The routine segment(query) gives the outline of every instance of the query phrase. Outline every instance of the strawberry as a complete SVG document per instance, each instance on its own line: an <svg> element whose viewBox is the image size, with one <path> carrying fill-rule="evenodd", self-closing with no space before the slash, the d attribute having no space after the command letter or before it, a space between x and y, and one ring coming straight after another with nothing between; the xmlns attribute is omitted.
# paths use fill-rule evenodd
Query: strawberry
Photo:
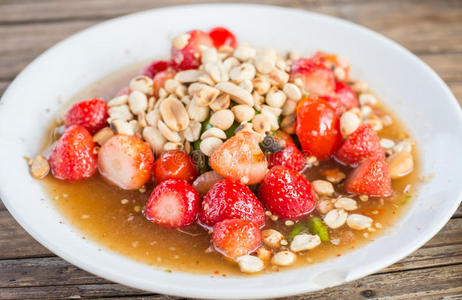
<svg viewBox="0 0 462 300"><path fill-rule="evenodd" d="M380 144L379 137L369 124L363 124L358 127L343 143L341 147L336 152L334 156L337 161L345 165L356 166L364 159L371 158L384 159L385 154Z"/></svg>
<svg viewBox="0 0 462 300"><path fill-rule="evenodd" d="M327 67L332 69L333 68L339 67L343 69L345 73L345 80L348 79L349 71L350 67L349 62L345 59L335 54L323 53L325 52L317 51L313 57L315 59L316 59L322 63Z"/></svg>
<svg viewBox="0 0 462 300"><path fill-rule="evenodd" d="M291 81L295 81L298 78L302 80L305 90L313 94L318 95L330 95L334 92L335 86L335 77L333 71L320 62L316 59L308 59L302 58L293 62L291 68Z"/></svg>
<svg viewBox="0 0 462 300"><path fill-rule="evenodd" d="M211 167L218 173L225 178L235 180L239 180L244 183L250 185L255 184L263 180L267 170L267 163L264 155L259 146L258 138L254 133L248 132L240 132L229 139L216 151L211 156L209 162Z"/></svg>
<svg viewBox="0 0 462 300"><path fill-rule="evenodd" d="M390 196L392 191L391 186L391 180L386 162L382 159L365 159L359 166L350 173L345 183L346 190L351 193L361 195L366 195L372 197L385 197Z"/></svg>
<svg viewBox="0 0 462 300"><path fill-rule="evenodd" d="M235 49L237 48L237 42L236 38L233 33L228 30L228 29L221 27L215 27L209 31L209 35L213 41L214 45L217 49L223 46L227 46L231 47Z"/></svg>
<svg viewBox="0 0 462 300"><path fill-rule="evenodd" d="M185 180L190 184L197 176L197 169L188 153L182 150L169 150L163 152L159 157L155 163L153 173L153 178L155 182L159 183L167 179L181 179Z"/></svg>
<svg viewBox="0 0 462 300"><path fill-rule="evenodd" d="M342 82L338 81L336 83L334 95L326 97L326 99L331 106L336 110L337 114L341 115L346 111L352 108L358 107L359 106L357 97L354 91L346 84Z"/></svg>
<svg viewBox="0 0 462 300"><path fill-rule="evenodd" d="M153 79L153 95L157 97L161 88L164 88L165 84L166 81L175 77L175 73L173 71L167 70L168 71L164 71L157 73Z"/></svg>
<svg viewBox="0 0 462 300"><path fill-rule="evenodd" d="M96 133L99 130L107 126L108 108L106 102L100 99L95 98L83 101L76 103L69 109L65 115L64 120L65 126L68 127L72 125L80 125L84 127L92 134Z"/></svg>
<svg viewBox="0 0 462 300"><path fill-rule="evenodd" d="M267 155L267 159L269 167L267 168L271 168L277 165L285 166L296 171L301 171L305 165L305 161L303 155L297 147L294 142L291 136L279 130L276 134L276 139L281 139L285 141L285 149L281 151L275 153L271 153Z"/></svg>
<svg viewBox="0 0 462 300"><path fill-rule="evenodd" d="M311 213L315 209L317 198L313 188L309 181L303 177L300 173L283 166L277 166L270 169L259 188L258 193L259 198L268 209L274 214L285 220L297 220Z"/></svg>
<svg viewBox="0 0 462 300"><path fill-rule="evenodd" d="M338 148L342 141L342 136L340 130L340 119L333 108L324 100L320 98L305 98L298 104L297 113L297 119L296 132L301 144L304 154L316 156L319 160L328 159Z"/></svg>
<svg viewBox="0 0 462 300"><path fill-rule="evenodd" d="M112 137L102 145L98 153L98 166L100 174L107 180L123 189L128 190L138 189L150 180L154 161L154 157L149 145L138 138L133 136L119 134Z"/></svg>
<svg viewBox="0 0 462 300"><path fill-rule="evenodd" d="M228 258L235 259L253 252L261 245L261 232L257 225L251 221L238 219L230 219L217 223L213 228L212 240L215 250Z"/></svg>
<svg viewBox="0 0 462 300"><path fill-rule="evenodd" d="M201 62L201 54L204 47L208 47L210 48L214 47L213 41L208 34L202 31L198 30L194 30L189 32L188 31L189 37L187 44L182 49L178 49L172 45L171 52L171 64L174 69L179 70L196 69L200 66Z"/></svg>
<svg viewBox="0 0 462 300"><path fill-rule="evenodd" d="M147 219L155 223L165 227L178 228L184 227L193 224L196 220L200 205L200 197L193 187L184 180L174 179L168 179L156 186L149 198L144 212Z"/></svg>
<svg viewBox="0 0 462 300"><path fill-rule="evenodd" d="M49 160L53 176L58 179L72 182L88 178L95 174L97 169L97 158L94 152L95 144L89 132L82 125L72 125L67 128L52 150Z"/></svg>
<svg viewBox="0 0 462 300"><path fill-rule="evenodd" d="M199 222L206 227L210 227L223 220L235 218L252 221L260 227L264 226L265 222L265 217L263 208L260 202L247 186L235 181L225 179L216 183L206 194L203 199L201 210L199 214Z"/></svg>
<svg viewBox="0 0 462 300"><path fill-rule="evenodd" d="M161 60L157 60L155 61L154 61L146 67L145 68L142 72L142 76L143 75L147 76L154 79L155 75L163 71L167 70L167 69L169 66L169 62Z"/></svg>

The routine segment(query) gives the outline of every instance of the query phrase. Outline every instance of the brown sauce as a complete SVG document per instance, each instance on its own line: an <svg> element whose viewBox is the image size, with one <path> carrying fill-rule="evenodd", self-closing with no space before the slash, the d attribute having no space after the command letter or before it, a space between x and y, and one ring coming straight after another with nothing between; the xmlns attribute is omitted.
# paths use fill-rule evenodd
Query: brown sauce
<svg viewBox="0 0 462 300"><path fill-rule="evenodd" d="M50 175L43 180L44 186L56 206L69 222L81 232L83 237L88 238L102 245L102 249L106 248L146 264L164 268L168 271L180 271L218 275L243 275L236 264L228 261L216 252L209 252L210 242L209 234L197 225L181 230L167 229L147 221L141 212L153 187L148 185L145 192L122 190L105 182L101 176L97 175L88 180L71 184L55 179ZM331 239L339 239L339 245L326 242L312 250L299 253L295 264L289 267L272 268L270 263L264 271L269 272L304 266L342 255L372 241L392 228L393 224L403 215L410 203L409 199L414 198L418 184L418 156L414 149L414 156L416 168L412 173L398 180L393 181L394 196L386 199L369 199L366 203L356 198L359 208L352 213L359 213L370 217L374 220L373 224L380 223L381 227L375 225L376 232L350 230L346 225L334 231L330 230ZM106 77L91 85L77 94L70 103L88 98L97 97L109 100L134 76L139 72L141 65L136 65L119 71ZM380 106L378 113L390 114L394 123L379 132L379 136L394 139L401 139L408 136L403 126L390 111ZM322 162L318 167L306 170L305 174L309 180L324 179L322 171L336 167L348 174L349 170L332 160ZM281 221L274 222L267 218L267 228L277 229L286 235L292 230L293 226L287 226ZM55 139L54 132L56 124L52 124L44 139L43 151L49 147ZM342 193L342 186L336 186L336 191Z"/></svg>

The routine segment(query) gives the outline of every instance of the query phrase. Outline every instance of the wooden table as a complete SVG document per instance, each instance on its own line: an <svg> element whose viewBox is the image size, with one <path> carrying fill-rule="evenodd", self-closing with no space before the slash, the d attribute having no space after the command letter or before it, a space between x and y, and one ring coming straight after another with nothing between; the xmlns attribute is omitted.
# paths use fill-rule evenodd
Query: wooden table
<svg viewBox="0 0 462 300"><path fill-rule="evenodd" d="M347 19L382 33L408 48L431 66L444 79L458 99L462 101L462 1L454 0L433 1L427 0L327 0L323 1L307 0L276 1L264 0L255 2L301 8ZM177 4L188 4L205 1L171 0L152 1L146 0L87 0L73 1L51 0L1 0L0 5L0 95L21 70L39 54L57 42L80 30L104 20L140 10ZM29 236L16 222L0 202L0 299L63 298L171 298L126 287L89 274L55 256ZM374 298L441 298L447 296L462 299L462 209L460 208L437 236L420 249L398 263L365 278L337 287L300 296L299 298L346 298L351 299Z"/></svg>

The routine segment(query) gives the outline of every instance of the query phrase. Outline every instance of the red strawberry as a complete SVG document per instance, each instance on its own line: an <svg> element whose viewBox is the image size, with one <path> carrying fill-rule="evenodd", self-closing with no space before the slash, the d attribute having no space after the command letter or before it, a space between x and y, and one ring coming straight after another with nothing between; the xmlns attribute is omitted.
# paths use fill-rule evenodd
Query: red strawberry
<svg viewBox="0 0 462 300"><path fill-rule="evenodd" d="M173 71L169 70L165 71L163 71L156 74L153 80L153 93L156 98L159 94L160 89L164 87L166 81L175 77L175 73Z"/></svg>
<svg viewBox="0 0 462 300"><path fill-rule="evenodd" d="M248 132L240 132L229 139L216 151L212 154L209 161L212 168L218 173L225 178L243 182L244 183L250 185L258 183L262 181L267 171L267 163L264 155L259 146L259 142L257 137L254 133Z"/></svg>
<svg viewBox="0 0 462 300"><path fill-rule="evenodd" d="M155 75L161 72L166 70L169 66L169 62L161 60L157 60L155 61L154 61L149 65L142 71L142 75L149 76L147 77L153 78L156 76Z"/></svg>
<svg viewBox="0 0 462 300"><path fill-rule="evenodd" d="M257 225L250 221L238 219L228 219L216 224L213 229L212 239L214 248L223 255L231 259L235 259L253 252L261 245L261 232Z"/></svg>
<svg viewBox="0 0 462 300"><path fill-rule="evenodd" d="M94 152L95 143L94 143L91 135L83 126L77 125L72 125L66 129L64 133L55 145L50 155L49 161L53 175L55 178L72 182L88 178L95 174L97 167L97 158Z"/></svg>
<svg viewBox="0 0 462 300"><path fill-rule="evenodd" d="M253 221L255 223L260 227L264 226L265 222L265 216L263 208L260 202L247 186L235 181L225 179L216 183L207 193L203 198L202 207L199 216L199 222L203 225L209 227L214 225L218 222L228 219L236 218Z"/></svg>
<svg viewBox="0 0 462 300"><path fill-rule="evenodd" d="M291 136L283 132L279 131L276 134L276 138L283 139L285 142L285 149L281 151L267 155L267 159L269 166L268 168L271 168L277 165L285 166L296 171L301 171L305 165L305 161L303 155L297 147L294 142Z"/></svg>
<svg viewBox="0 0 462 300"><path fill-rule="evenodd" d="M383 197L390 196L392 191L391 186L391 180L386 162L382 159L366 159L355 169L350 173L345 183L345 187L347 191L354 194L371 196L372 197Z"/></svg>
<svg viewBox="0 0 462 300"><path fill-rule="evenodd" d="M190 225L196 221L200 205L200 198L196 191L185 180L173 179L168 179L156 186L148 200L144 214L148 220L166 227L180 228Z"/></svg>
<svg viewBox="0 0 462 300"><path fill-rule="evenodd" d="M110 182L118 186L123 189L129 190L138 189L151 179L151 173L154 161L154 157L149 145L137 137L119 134L110 138L100 149L98 153L98 166L100 174Z"/></svg>
<svg viewBox="0 0 462 300"><path fill-rule="evenodd" d="M324 100L320 98L305 98L298 104L297 113L297 119L296 132L305 155L315 155L319 160L328 159L338 148L342 141L342 136L340 130L340 119L333 108Z"/></svg>
<svg viewBox="0 0 462 300"><path fill-rule="evenodd" d="M258 194L259 198L268 209L274 214L283 219L290 220L297 220L311 213L314 209L316 204L317 198L313 188L309 181L303 177L300 173L283 166L277 166L269 170L259 189Z"/></svg>
<svg viewBox="0 0 462 300"><path fill-rule="evenodd" d="M337 114L341 115L346 111L352 108L358 107L359 106L356 94L348 85L342 82L338 81L337 80L335 90L335 94L326 98L329 104L336 110Z"/></svg>
<svg viewBox="0 0 462 300"><path fill-rule="evenodd" d="M64 118L64 122L67 127L74 125L80 125L84 127L92 134L96 133L99 130L107 126L108 110L106 102L100 99L94 98L93 99L82 101L73 105L67 112Z"/></svg>
<svg viewBox="0 0 462 300"><path fill-rule="evenodd" d="M215 27L209 31L209 35L213 41L214 45L217 49L223 46L228 46L234 48L235 50L237 46L237 42L236 38L233 33L228 30L228 29L221 27Z"/></svg>
<svg viewBox="0 0 462 300"><path fill-rule="evenodd" d="M189 39L185 47L181 49L178 49L172 46L171 51L171 63L172 67L178 70L196 69L200 66L201 62L201 55L203 47L214 47L213 41L208 34L202 31L198 30L194 30L189 32Z"/></svg>
<svg viewBox="0 0 462 300"><path fill-rule="evenodd" d="M344 142L334 155L336 160L343 164L353 166L357 166L363 159L370 158L384 159L385 153L381 147L378 135L369 124L363 124L358 127Z"/></svg>
<svg viewBox="0 0 462 300"><path fill-rule="evenodd" d="M333 93L335 88L335 77L333 71L320 62L316 59L306 59L302 58L293 62L291 68L291 82L299 78L302 80L305 89L309 92L313 94L320 95L329 95Z"/></svg>

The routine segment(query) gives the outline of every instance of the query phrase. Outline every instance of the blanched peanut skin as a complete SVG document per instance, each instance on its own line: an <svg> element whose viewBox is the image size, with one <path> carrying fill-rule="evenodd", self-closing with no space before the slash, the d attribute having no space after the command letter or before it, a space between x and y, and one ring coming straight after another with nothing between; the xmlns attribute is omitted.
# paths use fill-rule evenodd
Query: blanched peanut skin
<svg viewBox="0 0 462 300"><path fill-rule="evenodd" d="M313 187L318 195L325 195L329 196L335 193L333 185L329 181L321 180L316 180L312 182Z"/></svg>
<svg viewBox="0 0 462 300"><path fill-rule="evenodd" d="M300 235L296 235L290 245L290 249L294 252L298 252L307 250L312 249L316 247L321 244L321 240L319 236L318 235L304 234L298 234Z"/></svg>
<svg viewBox="0 0 462 300"><path fill-rule="evenodd" d="M261 259L256 256L250 255L246 255L237 258L236 261L237 262L239 266L241 271L245 273L255 273L261 271L264 267L264 263Z"/></svg>
<svg viewBox="0 0 462 300"><path fill-rule="evenodd" d="M236 121L240 123L245 122L252 120L255 115L255 110L251 107L247 105L236 105L231 108L231 109L234 114Z"/></svg>
<svg viewBox="0 0 462 300"><path fill-rule="evenodd" d="M274 254L274 255L271 261L272 263L273 264L279 266L286 266L290 265L294 263L296 259L296 256L293 252L289 251L281 251Z"/></svg>
<svg viewBox="0 0 462 300"><path fill-rule="evenodd" d="M400 178L405 176L412 172L414 168L414 163L412 154L408 152L396 152L386 159L389 168L390 178L395 179Z"/></svg>
<svg viewBox="0 0 462 300"><path fill-rule="evenodd" d="M357 230L362 230L367 228L371 226L373 220L370 218L369 217L358 214L351 214L347 219L347 225L351 228Z"/></svg>
<svg viewBox="0 0 462 300"><path fill-rule="evenodd" d="M216 112L211 116L210 120L210 124L219 128L223 130L227 130L230 126L231 127L234 121L234 115L231 110L227 109L223 110L221 110Z"/></svg>
<svg viewBox="0 0 462 300"><path fill-rule="evenodd" d="M272 248L277 248L281 246L281 242L284 238L284 237L279 231L272 229L266 229L261 232L262 236L262 240L265 245Z"/></svg>
<svg viewBox="0 0 462 300"><path fill-rule="evenodd" d="M329 211L325 217L324 216L324 221L329 228L335 229L340 227L344 225L347 219L348 214L342 209L334 209L330 211Z"/></svg>

